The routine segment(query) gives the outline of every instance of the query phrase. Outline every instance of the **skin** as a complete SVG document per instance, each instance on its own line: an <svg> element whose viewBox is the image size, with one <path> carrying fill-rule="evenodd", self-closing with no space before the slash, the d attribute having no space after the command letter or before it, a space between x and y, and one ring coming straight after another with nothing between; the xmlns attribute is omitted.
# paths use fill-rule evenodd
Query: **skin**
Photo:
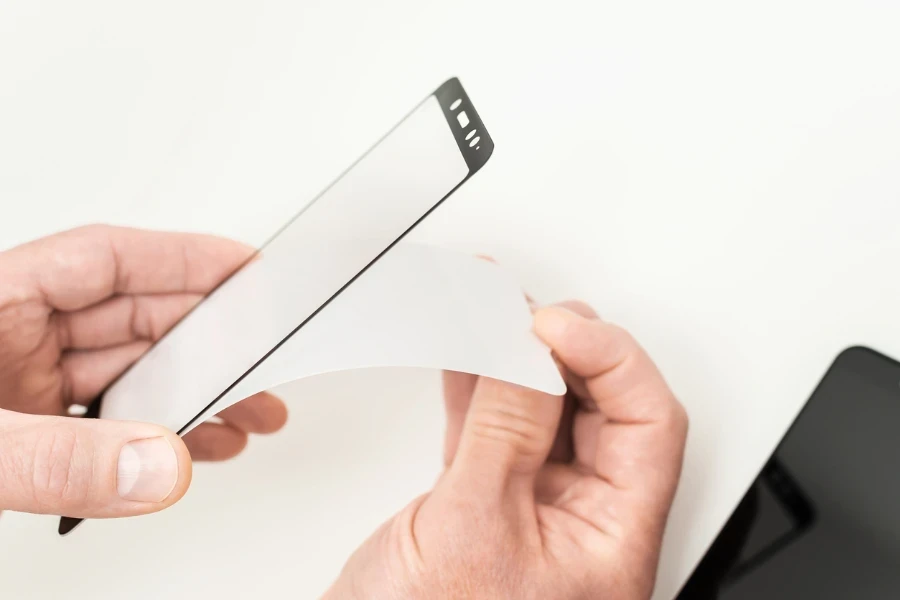
<svg viewBox="0 0 900 600"><path fill-rule="evenodd" d="M445 394L448 422L445 446L445 470L434 488L387 522L354 554L325 598L386 600L515 598L529 600L647 599L652 593L665 523L679 478L687 429L687 416L649 357L626 331L600 320L591 308L577 301L536 311L535 331L552 348L571 390L563 399L493 380L455 373L445 374Z"/></svg>
<svg viewBox="0 0 900 600"><path fill-rule="evenodd" d="M384 524L351 558L325 598L390 600L507 598L552 600L649 598L652 592L664 528L680 473L687 429L687 416L650 358L627 332L600 319L590 307L577 301L536 310L534 330L552 349L570 390L565 397L555 397L490 379L457 373L444 374L446 412L445 469L433 489ZM269 394L258 394L219 414L220 422L203 424L184 438L150 424L63 418L69 406L89 402L209 291L249 257L252 250L220 238L92 226L42 239L0 254L0 508L73 516L112 517L149 513L166 508L182 497L190 483L191 459L222 460L241 452L249 434L279 430L287 418L284 405ZM126 442L164 436L178 455L179 480L166 498L158 502L125 502L116 494L115 463Z"/></svg>
<svg viewBox="0 0 900 600"><path fill-rule="evenodd" d="M250 433L271 433L281 428L288 417L284 403L270 394L258 394L220 413L218 422L202 424L182 440L172 432L149 424L76 419L63 416L73 404L87 404L216 285L247 260L253 250L238 243L210 236L152 232L92 225L42 239L0 253L0 505L0 509L81 517L116 517L150 513L170 506L184 495L191 480L191 460L225 460L243 451ZM129 502L118 497L115 474L120 449L131 440L166 437L178 457L178 480L168 497L159 502Z"/></svg>

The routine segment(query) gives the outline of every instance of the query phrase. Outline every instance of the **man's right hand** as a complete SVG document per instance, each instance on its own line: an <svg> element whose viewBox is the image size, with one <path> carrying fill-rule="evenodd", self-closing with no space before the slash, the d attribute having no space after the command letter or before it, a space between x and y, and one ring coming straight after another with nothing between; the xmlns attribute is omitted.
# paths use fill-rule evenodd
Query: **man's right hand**
<svg viewBox="0 0 900 600"><path fill-rule="evenodd" d="M585 304L573 302L537 311L534 329L552 348L568 379L569 395L563 399L489 379L455 373L446 375L445 387L448 417L446 469L435 488L385 524L355 553L326 597L330 599L532 599L536 600L645 599L652 593L664 527L679 477L687 429L687 416L649 357L626 331L603 321Z"/></svg>

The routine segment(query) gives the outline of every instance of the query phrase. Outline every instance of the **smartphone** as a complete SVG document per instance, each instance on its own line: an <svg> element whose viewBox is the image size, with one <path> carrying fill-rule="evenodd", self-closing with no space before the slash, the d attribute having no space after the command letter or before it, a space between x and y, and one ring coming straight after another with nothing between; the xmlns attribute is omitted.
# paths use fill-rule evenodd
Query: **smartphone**
<svg viewBox="0 0 900 600"><path fill-rule="evenodd" d="M481 118L458 79L451 78L431 93L326 189L277 232L257 253L204 299L92 403L86 416L156 423L183 434L229 392L349 286L488 161L495 146ZM71 531L82 520L63 517L58 528L61 536Z"/></svg>
<svg viewBox="0 0 900 600"><path fill-rule="evenodd" d="M853 347L839 354L782 440L680 593L678 600L733 600L880 599L899 596L900 590L900 389L900 363L867 347Z"/></svg>

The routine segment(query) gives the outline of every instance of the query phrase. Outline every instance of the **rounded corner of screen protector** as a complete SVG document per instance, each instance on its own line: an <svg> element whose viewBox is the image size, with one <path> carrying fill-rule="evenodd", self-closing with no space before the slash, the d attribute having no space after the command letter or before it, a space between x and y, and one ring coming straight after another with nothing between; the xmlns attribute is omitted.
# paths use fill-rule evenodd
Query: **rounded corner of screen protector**
<svg viewBox="0 0 900 600"><path fill-rule="evenodd" d="M147 353L116 380L94 404L91 416L155 423L182 434L393 247L488 161L494 146L480 116L457 78L451 78L424 100L324 190L266 242L255 256L229 277L149 349ZM66 524L69 531L78 520Z"/></svg>
<svg viewBox="0 0 900 600"><path fill-rule="evenodd" d="M479 114L474 107L460 81L457 77L452 77L439 86L433 95L437 100L469 169L469 177L478 171L490 158L494 149L494 143L486 128Z"/></svg>

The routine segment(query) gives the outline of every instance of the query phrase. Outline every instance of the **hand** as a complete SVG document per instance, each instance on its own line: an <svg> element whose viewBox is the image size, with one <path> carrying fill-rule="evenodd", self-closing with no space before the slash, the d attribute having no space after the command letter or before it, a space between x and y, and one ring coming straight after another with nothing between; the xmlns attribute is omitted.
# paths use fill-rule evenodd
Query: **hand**
<svg viewBox="0 0 900 600"><path fill-rule="evenodd" d="M649 357L625 331L598 319L590 308L578 302L539 310L535 316L535 332L549 344L563 366L570 390L566 398L555 397L493 380L455 373L444 376L448 421L445 451L447 467L432 492L418 499L378 530L350 559L326 599L507 599L564 600L606 598L648 599L653 588L664 527L680 473L687 428L687 416Z"/></svg>
<svg viewBox="0 0 900 600"><path fill-rule="evenodd" d="M89 403L206 294L250 256L251 250L237 243L214 237L91 226L49 237L0 253L0 509L81 517L116 517L154 512L170 506L184 495L191 478L191 459L222 460L238 454L247 443L247 434L277 431L286 421L286 407L268 393L254 396L220 413L221 423L203 423L182 440L169 430L148 424L62 417L70 406Z"/></svg>

